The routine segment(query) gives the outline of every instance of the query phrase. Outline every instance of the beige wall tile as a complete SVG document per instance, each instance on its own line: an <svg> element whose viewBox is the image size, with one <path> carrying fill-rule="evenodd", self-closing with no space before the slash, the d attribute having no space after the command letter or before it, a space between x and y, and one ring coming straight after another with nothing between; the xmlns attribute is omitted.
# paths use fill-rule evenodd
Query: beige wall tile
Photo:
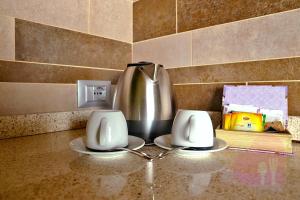
<svg viewBox="0 0 300 200"><path fill-rule="evenodd" d="M158 38L139 42L133 44L133 62L142 61L149 61L162 64L167 68L175 67L180 66L191 66L191 54L192 56L191 47L191 32L187 32L185 33L177 34Z"/></svg>
<svg viewBox="0 0 300 200"><path fill-rule="evenodd" d="M253 19L236 22L205 28L193 31L193 65L215 64L233 62L252 60L299 56L300 54L300 9L294 10Z"/></svg>
<svg viewBox="0 0 300 200"><path fill-rule="evenodd" d="M88 18L89 0L53 0L49 1L41 0L0 0L0 14L12 16L18 18L42 23L71 29L80 31L87 32L88 24Z"/></svg>
<svg viewBox="0 0 300 200"><path fill-rule="evenodd" d="M53 112L61 112L81 110L88 110L94 108L80 109L77 108L77 88L76 84L70 84L48 83L20 83L4 82L0 82L0 116L7 115L14 115L31 114ZM110 109L104 106L105 107L98 107L95 109ZM114 88L114 84L112 87L111 100L113 94Z"/></svg>
<svg viewBox="0 0 300 200"><path fill-rule="evenodd" d="M89 33L117 40L132 43L132 28L133 30L132 23L133 25L132 18L132 1L116 0L90 0L90 14Z"/></svg>
<svg viewBox="0 0 300 200"><path fill-rule="evenodd" d="M15 19L11 17L5 16L1 16L0 14L0 59L5 59L14 60L15 58Z"/></svg>
<svg viewBox="0 0 300 200"><path fill-rule="evenodd" d="M56 84L34 83L14 83L0 82L0 115L14 115L19 114L40 113L47 112L70 111L77 110L76 84Z"/></svg>

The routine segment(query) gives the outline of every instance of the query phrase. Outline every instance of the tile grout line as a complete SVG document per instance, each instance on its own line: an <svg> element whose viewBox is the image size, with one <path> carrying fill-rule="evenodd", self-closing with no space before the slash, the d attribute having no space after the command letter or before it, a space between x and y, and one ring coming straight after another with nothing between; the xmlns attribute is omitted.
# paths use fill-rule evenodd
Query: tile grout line
<svg viewBox="0 0 300 200"><path fill-rule="evenodd" d="M243 84L246 82L237 82L231 81L233 82L199 82L183 83L175 83L171 85L176 86L182 86L197 85L207 85L222 84Z"/></svg>
<svg viewBox="0 0 300 200"><path fill-rule="evenodd" d="M19 84L26 85L24 84L29 85L52 85L67 86L75 86L78 84L76 83L55 83L39 82L11 82L3 81L5 82L0 82L0 86L2 84L12 84L19 85Z"/></svg>
<svg viewBox="0 0 300 200"><path fill-rule="evenodd" d="M189 56L191 56L191 60L190 61L191 65L193 65L193 32L191 32L190 43L191 41L191 48L190 46L191 51L191 55Z"/></svg>
<svg viewBox="0 0 300 200"><path fill-rule="evenodd" d="M28 61L12 60L0 59L0 63L1 61L10 62L22 63L29 64L46 65L56 66L63 67L77 68L90 69L96 70L113 71L117 71L121 72L125 71L121 69L105 68L94 67L84 66L72 65L62 64L50 63L34 62Z"/></svg>
<svg viewBox="0 0 300 200"><path fill-rule="evenodd" d="M88 13L88 24L86 25L88 25L87 29L89 29L87 31L90 35L90 21L91 7L91 0L88 0L88 11L87 9Z"/></svg>
<svg viewBox="0 0 300 200"><path fill-rule="evenodd" d="M83 108L85 109L74 110L66 111L62 111L46 112L31 113L25 114L21 114L5 115L0 115L0 118L12 118L16 117L21 116L25 118L30 118L32 114L33 115L44 115L59 114L70 113L74 112L76 115L76 113L87 112L92 112L93 110L93 108Z"/></svg>
<svg viewBox="0 0 300 200"><path fill-rule="evenodd" d="M243 84L248 85L252 83L299 83L300 81L300 80L273 80L269 81L243 81L233 82L235 81L229 82L199 82L183 83L177 83L171 84L174 86L180 86L197 85L206 85L223 84Z"/></svg>
<svg viewBox="0 0 300 200"><path fill-rule="evenodd" d="M239 63L252 62L256 62L269 61L278 60L287 59L300 58L300 54L299 56L283 57L269 58L253 60L246 60L236 61L220 63L211 63L211 64L209 63L197 65L193 65L183 66L169 67L165 69L169 69L167 70L172 69L177 69L193 67L203 67L217 65L235 64Z"/></svg>
<svg viewBox="0 0 300 200"><path fill-rule="evenodd" d="M176 21L175 19L176 23L176 33L178 33L178 9L177 5L178 7L177 3L178 5L178 0L176 0L175 3L176 4L175 7L175 13L176 11L175 15Z"/></svg>
<svg viewBox="0 0 300 200"><path fill-rule="evenodd" d="M300 56L292 56L290 57L282 57L266 59L251 60L247 60L232 62L216 63L208 64L194 65L170 67L166 68L168 70L177 69L181 69L195 67L205 67L217 65L224 65L241 63L250 62L257 62L270 61L287 59L300 58ZM59 66L66 67L81 68L99 70L115 71L119 71L121 72L125 70L120 69L106 68L92 67L88 66L72 65L64 64L52 63L36 62L30 61L14 60L4 59L0 59L0 61L13 62L23 63L30 64L44 65ZM132 55L132 60L133 58L133 53ZM191 62L192 60L192 55L191 57ZM191 50L192 52L192 47Z"/></svg>
<svg viewBox="0 0 300 200"><path fill-rule="evenodd" d="M14 50L13 49L14 56L13 54L13 59L16 60L16 30L15 32L16 28L16 18L13 18L13 28L14 42L13 46Z"/></svg>

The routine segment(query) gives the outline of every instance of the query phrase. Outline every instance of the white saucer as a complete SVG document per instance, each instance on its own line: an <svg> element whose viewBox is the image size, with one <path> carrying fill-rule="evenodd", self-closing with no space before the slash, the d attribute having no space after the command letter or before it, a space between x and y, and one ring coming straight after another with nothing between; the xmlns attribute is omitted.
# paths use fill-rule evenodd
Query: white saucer
<svg viewBox="0 0 300 200"><path fill-rule="evenodd" d="M71 141L69 144L72 150L73 150L80 153L87 154L95 156L104 157L108 157L120 155L127 152L128 151L122 150L118 151L106 152L92 151L87 148L86 147L82 136ZM129 149L136 150L141 148L145 145L145 141L143 139L133 136L129 135L128 138L128 144L127 148Z"/></svg>
<svg viewBox="0 0 300 200"><path fill-rule="evenodd" d="M212 149L204 150L178 150L177 152L184 154L190 154L197 155L206 152L214 152L221 151L227 148L228 146L228 145L225 141L218 138L214 138L214 145ZM155 138L154 142L157 146L167 150L170 150L174 148L171 144L171 134L167 134L169 135L163 135L156 138Z"/></svg>

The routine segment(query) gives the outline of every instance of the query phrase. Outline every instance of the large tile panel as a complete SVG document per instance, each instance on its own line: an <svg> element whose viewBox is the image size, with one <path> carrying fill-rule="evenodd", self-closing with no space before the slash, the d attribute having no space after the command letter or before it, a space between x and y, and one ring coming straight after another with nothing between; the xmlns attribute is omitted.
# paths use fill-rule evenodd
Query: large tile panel
<svg viewBox="0 0 300 200"><path fill-rule="evenodd" d="M4 82L0 82L0 116L12 115L33 114L39 113L58 112L64 112L80 110L88 110L94 108L78 109L77 106L77 84L44 83L20 83ZM95 109L110 109L110 107L104 106L102 107L98 107ZM112 91L114 90L114 86L112 84ZM113 95L113 92L110 94Z"/></svg>
<svg viewBox="0 0 300 200"><path fill-rule="evenodd" d="M54 112L73 111L77 109L76 84L57 84L35 83L13 83L1 82L0 85L0 115L9 115L26 114L35 113Z"/></svg>
<svg viewBox="0 0 300 200"><path fill-rule="evenodd" d="M87 32L88 24L88 18L89 0L53 0L49 1L41 0L0 0L0 14L12 16L18 18L42 23L71 29L80 31Z"/></svg>
<svg viewBox="0 0 300 200"><path fill-rule="evenodd" d="M178 108L187 109L194 109L216 111L221 111L222 100L223 88L224 85L245 85L242 83L215 83L213 84L194 84L178 85L174 85L173 88L175 92L175 98ZM248 82L249 85L284 85L288 86L288 115L300 116L300 81L291 81L287 82L283 81L279 82Z"/></svg>
<svg viewBox="0 0 300 200"><path fill-rule="evenodd" d="M299 65L294 65L293 68L293 72L292 76L295 77L292 79L296 80L299 80L300 78L300 65L298 64Z"/></svg>
<svg viewBox="0 0 300 200"><path fill-rule="evenodd" d="M300 7L300 1L294 0L261 0L257 1L253 0L218 0L214 1L208 0L177 0L178 6L178 30L179 32L206 27L214 25L219 24L260 16L283 11L294 9Z"/></svg>
<svg viewBox="0 0 300 200"><path fill-rule="evenodd" d="M176 32L176 0L140 0L133 3L133 41L139 41L157 37L166 35L171 34Z"/></svg>
<svg viewBox="0 0 300 200"><path fill-rule="evenodd" d="M191 47L191 31L186 33L182 33L158 38L139 42L133 44L133 62L142 61L151 61L157 63L163 64L167 68L179 66L187 66L191 65L191 54L192 56Z"/></svg>
<svg viewBox="0 0 300 200"><path fill-rule="evenodd" d="M284 80L295 80L300 78L300 56L295 58L279 59L247 62L243 62L226 64L222 64L199 66L184 67L178 68L168 69L169 74L171 79L173 83L182 83L215 82L231 82L254 81L261 81Z"/></svg>
<svg viewBox="0 0 300 200"><path fill-rule="evenodd" d="M210 116L213 126L215 129L219 126L220 126L222 118L222 113L220 112L208 111L208 113Z"/></svg>
<svg viewBox="0 0 300 200"><path fill-rule="evenodd" d="M102 1L96 0L90 0L90 14L89 33L93 34L126 42L131 43L132 41L132 31L133 27L132 10L132 2L125 0L100 0Z"/></svg>
<svg viewBox="0 0 300 200"><path fill-rule="evenodd" d="M55 65L36 63L20 62L8 61L0 60L0 82L19 82L42 83L76 83L77 80L109 80L113 83L117 82L119 76L122 72L121 70L99 69L95 68L81 67L75 66Z"/></svg>
<svg viewBox="0 0 300 200"><path fill-rule="evenodd" d="M125 68L127 63L131 61L131 44L95 36L85 34L63 29L17 19L16 20L16 59L18 60L38 62L64 64L88 66L106 68L120 69Z"/></svg>
<svg viewBox="0 0 300 200"><path fill-rule="evenodd" d="M173 85L174 94L177 107L181 109L195 109L200 110L217 111L221 111L222 101L223 89L223 85L224 87L225 83L217 83L215 84L195 84L177 85ZM228 85L237 85L237 83L226 83ZM243 86L243 83L238 84Z"/></svg>
<svg viewBox="0 0 300 200"><path fill-rule="evenodd" d="M12 60L15 59L15 19L11 17L3 16L0 15L0 59L8 59Z"/></svg>
<svg viewBox="0 0 300 200"><path fill-rule="evenodd" d="M253 19L215 26L201 29L193 31L193 65L198 65L215 64L264 59L280 58L298 56L300 55L300 9L285 12Z"/></svg>

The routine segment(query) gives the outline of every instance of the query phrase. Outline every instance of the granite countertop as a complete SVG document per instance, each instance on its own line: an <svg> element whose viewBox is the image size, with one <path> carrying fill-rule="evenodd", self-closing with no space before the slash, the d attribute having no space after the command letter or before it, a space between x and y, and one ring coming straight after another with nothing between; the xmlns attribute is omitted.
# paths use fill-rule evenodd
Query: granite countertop
<svg viewBox="0 0 300 200"><path fill-rule="evenodd" d="M188 157L176 154L172 154L161 160L150 162L129 153L125 153L121 156L110 158L98 158L73 152L69 147L69 141L84 134L84 129L80 130L68 131L40 135L0 140L0 199L136 199L270 199L300 199L300 144L294 144L295 155L291 156L231 150L205 154L200 157ZM151 154L156 154L164 150L154 146L147 146L142 149Z"/></svg>

